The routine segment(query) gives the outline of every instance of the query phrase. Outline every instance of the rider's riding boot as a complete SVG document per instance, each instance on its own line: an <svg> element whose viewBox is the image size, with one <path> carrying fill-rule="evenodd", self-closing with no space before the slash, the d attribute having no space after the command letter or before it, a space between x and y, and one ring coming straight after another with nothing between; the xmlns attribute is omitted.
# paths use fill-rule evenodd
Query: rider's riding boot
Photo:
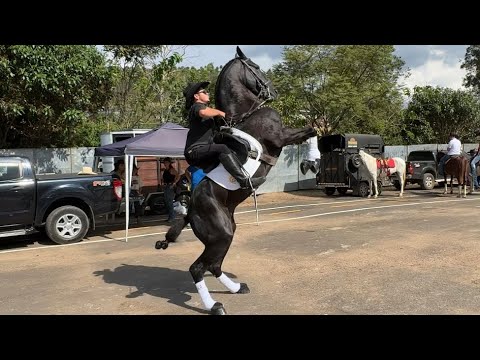
<svg viewBox="0 0 480 360"><path fill-rule="evenodd" d="M222 154L218 157L220 161L224 167L237 181L241 187L241 188L246 189L252 190L258 188L262 184L266 181L266 177L263 176L249 179L242 171L241 165L234 154L230 153L228 154ZM250 180L253 187L253 189L250 185Z"/></svg>

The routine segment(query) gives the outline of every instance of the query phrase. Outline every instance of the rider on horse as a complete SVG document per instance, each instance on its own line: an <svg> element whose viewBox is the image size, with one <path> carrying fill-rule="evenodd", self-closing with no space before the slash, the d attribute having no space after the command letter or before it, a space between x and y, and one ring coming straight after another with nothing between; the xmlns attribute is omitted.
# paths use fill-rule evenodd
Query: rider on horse
<svg viewBox="0 0 480 360"><path fill-rule="evenodd" d="M449 142L447 148L447 154L442 157L438 165L438 173L444 176L445 179L445 170L444 172L446 162L453 156L460 156L461 154L461 143L459 139L458 141L458 136L454 133L450 133L449 138Z"/></svg>
<svg viewBox="0 0 480 360"><path fill-rule="evenodd" d="M249 179L242 169L242 165L237 158L225 144L215 144L213 140L217 126L213 117L218 117L225 118L225 112L206 106L209 102L209 93L205 90L210 82L199 82L188 85L183 92L186 99L186 108L188 109L189 131L187 137L184 156L189 164L203 168L208 167L218 159L224 167L238 182L242 189L252 190L258 187L266 181L266 176Z"/></svg>

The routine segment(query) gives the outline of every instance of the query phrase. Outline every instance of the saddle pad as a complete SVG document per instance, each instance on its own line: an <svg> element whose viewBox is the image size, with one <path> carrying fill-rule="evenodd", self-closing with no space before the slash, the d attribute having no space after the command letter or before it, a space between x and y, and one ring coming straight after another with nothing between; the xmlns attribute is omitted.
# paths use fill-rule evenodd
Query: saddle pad
<svg viewBox="0 0 480 360"><path fill-rule="evenodd" d="M389 159L377 159L377 169L386 168L393 168L395 167L395 163L393 159L391 158L387 158Z"/></svg>
<svg viewBox="0 0 480 360"><path fill-rule="evenodd" d="M254 159L249 157L243 167L247 174L251 178L258 169L260 165L259 159L263 152L261 144L254 138L250 135L244 132L234 128L230 129L234 136L237 136L249 142L251 148L257 150L257 157ZM224 166L221 163L214 169L205 175L219 185L223 187L228 190L235 190L240 189L240 186L233 176L225 170Z"/></svg>

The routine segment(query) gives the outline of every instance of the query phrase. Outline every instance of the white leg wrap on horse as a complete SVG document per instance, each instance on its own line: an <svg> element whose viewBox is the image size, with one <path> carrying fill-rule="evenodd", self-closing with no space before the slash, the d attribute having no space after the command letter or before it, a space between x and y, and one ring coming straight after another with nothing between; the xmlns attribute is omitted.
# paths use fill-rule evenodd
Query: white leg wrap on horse
<svg viewBox="0 0 480 360"><path fill-rule="evenodd" d="M217 278L224 286L228 288L230 292L235 293L239 291L241 285L238 283L233 282L231 279L222 272L222 274Z"/></svg>
<svg viewBox="0 0 480 360"><path fill-rule="evenodd" d="M195 284L195 285L203 303L205 308L210 311L215 303L210 294L204 280L203 280L199 282Z"/></svg>

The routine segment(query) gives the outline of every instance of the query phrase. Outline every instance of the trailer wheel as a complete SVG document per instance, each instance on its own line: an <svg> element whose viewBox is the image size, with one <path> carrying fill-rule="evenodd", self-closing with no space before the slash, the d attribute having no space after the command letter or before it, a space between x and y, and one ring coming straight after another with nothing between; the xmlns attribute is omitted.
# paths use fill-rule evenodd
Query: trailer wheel
<svg viewBox="0 0 480 360"><path fill-rule="evenodd" d="M74 206L63 206L56 209L49 214L46 220L46 224L45 229L48 237L57 244L66 244L78 242L82 240L88 231L90 226L88 217L82 209Z"/></svg>
<svg viewBox="0 0 480 360"><path fill-rule="evenodd" d="M333 187L326 187L325 190L326 195L330 196L334 194L336 189Z"/></svg>
<svg viewBox="0 0 480 360"><path fill-rule="evenodd" d="M358 186L358 193L360 197L367 197L369 193L369 185L367 182L363 182L363 180Z"/></svg>
<svg viewBox="0 0 480 360"><path fill-rule="evenodd" d="M359 154L354 154L351 158L351 160L350 160L353 166L358 169L359 167L360 169L361 163L362 163L361 158Z"/></svg>

